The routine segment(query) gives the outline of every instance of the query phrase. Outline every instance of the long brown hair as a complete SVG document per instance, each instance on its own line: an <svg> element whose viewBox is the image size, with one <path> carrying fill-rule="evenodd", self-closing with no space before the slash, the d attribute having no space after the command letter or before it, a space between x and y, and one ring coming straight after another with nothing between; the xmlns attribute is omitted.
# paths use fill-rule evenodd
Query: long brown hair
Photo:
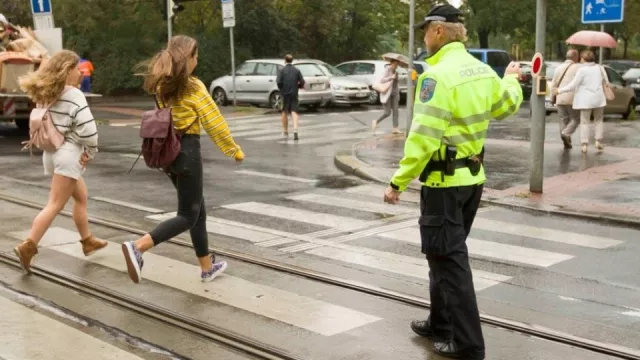
<svg viewBox="0 0 640 360"><path fill-rule="evenodd" d="M150 94L155 94L163 101L180 98L190 91L195 90L195 85L191 78L191 74L189 70L189 62L196 55L198 47L196 40L187 36L179 35L171 38L167 47L148 60L139 65L145 70L142 76L144 76L144 83L143 87L146 92Z"/></svg>
<svg viewBox="0 0 640 360"><path fill-rule="evenodd" d="M45 60L37 70L19 78L19 83L20 87L34 102L42 104L49 104L55 100L63 91L70 71L78 65L80 58L75 52L67 50L63 50L56 53L50 58Z"/></svg>

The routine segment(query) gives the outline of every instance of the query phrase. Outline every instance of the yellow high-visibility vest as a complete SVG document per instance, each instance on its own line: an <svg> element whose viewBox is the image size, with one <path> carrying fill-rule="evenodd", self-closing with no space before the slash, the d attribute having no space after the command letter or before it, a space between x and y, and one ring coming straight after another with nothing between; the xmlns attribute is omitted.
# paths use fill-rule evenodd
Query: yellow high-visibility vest
<svg viewBox="0 0 640 360"><path fill-rule="evenodd" d="M431 160L445 159L445 148L449 145L457 147L457 158L462 159L481 154L491 119L502 120L518 111L523 100L522 90L516 75L506 75L501 79L491 67L478 60L466 51L464 44L460 42L453 42L444 46L435 54L426 60L430 67L420 76L416 87L412 125L404 146L404 156L391 182L403 192L413 179L417 178ZM440 171L432 171L423 185L430 187L453 187L480 184L486 182L484 166L477 175L472 175L468 168L457 168L453 176L444 176L444 182Z"/></svg>

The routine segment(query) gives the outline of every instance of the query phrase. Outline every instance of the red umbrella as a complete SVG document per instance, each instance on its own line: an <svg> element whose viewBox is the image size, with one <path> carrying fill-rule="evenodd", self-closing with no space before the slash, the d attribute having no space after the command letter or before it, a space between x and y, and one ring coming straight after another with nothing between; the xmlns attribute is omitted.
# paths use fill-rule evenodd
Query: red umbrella
<svg viewBox="0 0 640 360"><path fill-rule="evenodd" d="M617 40L607 33L598 31L583 30L575 33L566 40L566 43L574 45L582 45L592 47L598 47L613 48L617 47Z"/></svg>

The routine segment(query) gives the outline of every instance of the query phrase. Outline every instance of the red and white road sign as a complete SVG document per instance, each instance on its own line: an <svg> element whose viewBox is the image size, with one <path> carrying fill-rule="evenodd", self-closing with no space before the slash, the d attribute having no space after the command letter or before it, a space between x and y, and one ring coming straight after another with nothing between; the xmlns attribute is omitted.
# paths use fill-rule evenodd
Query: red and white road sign
<svg viewBox="0 0 640 360"><path fill-rule="evenodd" d="M541 53L537 53L533 56L531 65L532 69L532 75L537 77L541 73L543 62L543 57Z"/></svg>

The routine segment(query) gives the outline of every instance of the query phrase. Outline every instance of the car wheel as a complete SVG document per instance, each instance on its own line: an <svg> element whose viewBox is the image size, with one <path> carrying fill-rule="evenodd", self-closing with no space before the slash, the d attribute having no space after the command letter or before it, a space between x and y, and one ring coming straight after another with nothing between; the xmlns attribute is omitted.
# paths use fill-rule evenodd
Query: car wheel
<svg viewBox="0 0 640 360"><path fill-rule="evenodd" d="M376 91L372 89L369 96L369 104L371 105L375 105L379 104L379 93Z"/></svg>
<svg viewBox="0 0 640 360"><path fill-rule="evenodd" d="M281 92L275 91L270 95L269 100L269 105L271 109L277 111L281 111L282 107L282 97L280 93Z"/></svg>
<svg viewBox="0 0 640 360"><path fill-rule="evenodd" d="M15 123L19 130L24 133L28 133L29 131L29 120L15 120Z"/></svg>
<svg viewBox="0 0 640 360"><path fill-rule="evenodd" d="M216 88L213 93L213 98L217 105L222 106L226 106L228 102L227 96L225 92L222 88Z"/></svg>
<svg viewBox="0 0 640 360"><path fill-rule="evenodd" d="M632 101L631 99L627 108L627 112L623 114L623 119L626 120L635 120L636 116L636 109L635 111L636 104L634 100L632 98Z"/></svg>

